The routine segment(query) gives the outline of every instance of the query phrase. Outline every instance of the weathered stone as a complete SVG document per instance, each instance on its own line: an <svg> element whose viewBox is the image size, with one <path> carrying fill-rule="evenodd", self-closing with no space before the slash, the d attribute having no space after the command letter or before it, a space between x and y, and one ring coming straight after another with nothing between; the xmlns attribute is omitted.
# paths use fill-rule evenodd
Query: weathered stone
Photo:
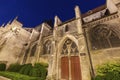
<svg viewBox="0 0 120 80"><path fill-rule="evenodd" d="M0 28L0 61L1 63L5 63L8 65L12 63L16 63L17 62L21 64L31 63L33 64L39 62L49 63L47 80L73 80L73 78L75 78L74 80L91 80L91 77L94 77L96 72L96 67L104 63L111 61L116 61L120 60L120 10L120 6L119 1L115 0L114 0L114 4L111 0L107 0L107 6L104 5L100 7L90 11L82 15L81 16L80 10L78 6L76 6L75 11L75 18L67 21L65 22L61 22L59 18L56 15L55 19L54 28L51 28L51 26L45 22L40 25L39 25L34 28L26 28L22 27L22 24L15 19L12 23L8 23L4 28L3 24ZM112 9L114 6L114 10ZM85 19L90 19L88 20Z"/></svg>

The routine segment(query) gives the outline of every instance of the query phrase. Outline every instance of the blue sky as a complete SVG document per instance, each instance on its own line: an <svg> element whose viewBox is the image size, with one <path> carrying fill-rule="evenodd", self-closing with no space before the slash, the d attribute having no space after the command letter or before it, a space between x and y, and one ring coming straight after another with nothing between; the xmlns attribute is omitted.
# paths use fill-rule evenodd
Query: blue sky
<svg viewBox="0 0 120 80"><path fill-rule="evenodd" d="M58 15L62 21L65 21L70 19L74 17L75 16L74 13L74 9L75 5L79 5L82 13L84 13L91 9L92 9L99 6L103 4L105 4L106 0L0 0L0 25L3 25L1 24L6 23L10 21L11 20L12 20L17 16L18 16L18 20L23 23L24 27L34 27L40 24L45 20L53 19L51 20L53 20L55 15Z"/></svg>

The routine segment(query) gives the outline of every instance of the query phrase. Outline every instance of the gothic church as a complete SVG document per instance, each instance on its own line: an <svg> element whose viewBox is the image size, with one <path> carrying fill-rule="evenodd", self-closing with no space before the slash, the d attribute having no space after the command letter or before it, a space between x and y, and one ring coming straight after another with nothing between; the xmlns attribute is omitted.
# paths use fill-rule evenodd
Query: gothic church
<svg viewBox="0 0 120 80"><path fill-rule="evenodd" d="M2 25L0 28L0 63L5 63L8 65L12 63L17 63L15 62L22 64L31 63L33 64L39 62L49 63L47 80L91 80L91 77L94 77L96 73L96 68L97 66L107 62L114 61L119 61L120 59L120 0L106 0L106 4L103 5L92 10L90 10L86 13L82 15L78 6L75 7L75 17L65 22L63 22L57 17L59 16L55 16L54 21L54 25L53 29L47 22L42 23L42 24L37 26L34 28L29 28L23 27L22 23L21 23L15 19L11 22L10 22L6 25Z"/></svg>

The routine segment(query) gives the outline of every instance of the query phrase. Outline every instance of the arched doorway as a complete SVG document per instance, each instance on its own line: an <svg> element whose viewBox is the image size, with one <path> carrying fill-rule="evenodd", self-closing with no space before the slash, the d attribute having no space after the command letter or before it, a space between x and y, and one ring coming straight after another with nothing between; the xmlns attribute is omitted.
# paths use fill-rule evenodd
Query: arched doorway
<svg viewBox="0 0 120 80"><path fill-rule="evenodd" d="M71 40L71 39L67 39L64 43L62 47L61 56L61 61L60 59L61 63L61 80L81 80L81 75L80 62L79 53L77 45L75 44L76 43Z"/></svg>

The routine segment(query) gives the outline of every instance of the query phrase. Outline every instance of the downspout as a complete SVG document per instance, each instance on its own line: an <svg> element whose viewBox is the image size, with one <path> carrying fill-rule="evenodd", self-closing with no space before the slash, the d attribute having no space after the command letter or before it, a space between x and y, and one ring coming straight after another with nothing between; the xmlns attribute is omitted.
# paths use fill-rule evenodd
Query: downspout
<svg viewBox="0 0 120 80"><path fill-rule="evenodd" d="M90 68L91 70L90 71L92 78L95 78L95 73L94 72L92 60L89 48L88 43L87 34L86 36L87 32L86 34L86 29L84 29L84 35L86 43L87 50L89 59L90 64Z"/></svg>

